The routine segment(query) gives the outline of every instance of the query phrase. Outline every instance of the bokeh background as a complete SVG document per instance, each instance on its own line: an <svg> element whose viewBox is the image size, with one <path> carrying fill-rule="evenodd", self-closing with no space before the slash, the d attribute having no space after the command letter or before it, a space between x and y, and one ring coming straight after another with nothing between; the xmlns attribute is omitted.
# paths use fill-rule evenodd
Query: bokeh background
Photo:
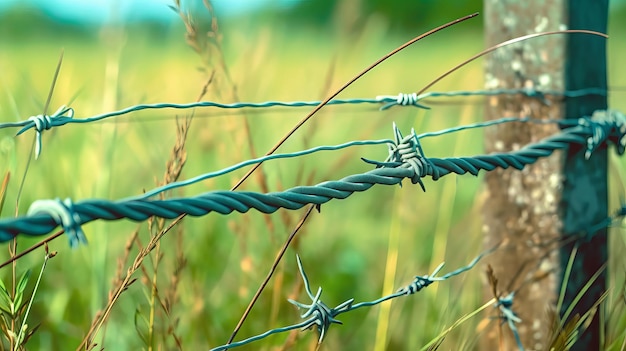
<svg viewBox="0 0 626 351"><path fill-rule="evenodd" d="M65 104L74 108L79 119L141 103L196 101L211 76L203 101L320 100L384 54L421 33L460 16L482 10L482 1L394 1L355 0L213 1L213 13L200 0L183 2L183 9L197 25L196 51L180 16L165 1L0 1L0 121L16 121L42 114L60 54L64 58L47 113ZM313 287L323 286L325 303L333 306L347 299L373 300L410 282L414 275L425 275L445 260L444 272L466 264L482 251L480 232L481 177L449 176L436 182L426 181L427 192L408 184L402 188L379 187L326 205L307 222L236 339L299 321L297 312L286 298L304 299L294 255L300 253ZM200 349L225 343L280 248L303 212L280 211L270 216L254 213L190 218L163 239L158 261L154 254L135 275L139 279L124 292L96 340L100 347L113 350L176 349L177 337L185 349ZM44 133L42 157L31 162L18 203L18 192L34 136L32 131L15 138L15 130L0 129L0 172L11 174L2 218L25 213L34 200L52 198L124 198L154 187L165 171L167 160L176 141L176 118L190 115L192 111L160 110L139 112L94 124L65 126ZM49 262L34 300L28 325L40 327L29 342L29 349L73 349L80 343L97 312L105 306L115 276L133 262L140 243L145 244L151 234L146 224L118 221L85 224L89 245L72 250L62 237L49 246L59 254ZM485 303L481 294L482 266L462 276L432 286L417 295L341 316L344 325L332 328L324 344L324 349L420 349L452 323ZM482 98L459 98L431 102L432 109L395 108L382 112L373 106L326 106L278 150L285 152L355 140L392 138L392 121L404 131L432 131L482 120ZM220 169L266 152L311 109L224 110L196 108L187 140L187 160L181 178ZM422 40L380 65L340 94L341 99L415 92L450 68L483 49L483 20L479 17ZM372 146L269 162L242 187L247 190L272 191L339 178L371 169L359 157L384 160L386 148ZM609 35L610 106L625 111L626 74L625 1L612 1ZM426 155L436 157L476 155L484 149L481 129L423 140ZM444 340L444 349L473 349L489 321L478 315L461 324ZM482 89L483 85L481 58L431 88L438 91ZM280 334L243 349L313 349L318 336L311 332ZM229 188L245 173L245 169L173 192L173 197ZM624 194L624 160L612 159L612 209ZM17 275L30 268L37 273L45 255L40 249L17 262ZM614 231L612 267L623 267L624 232ZM172 307L166 314L153 297L150 280L162 291L173 291ZM19 238L19 250L37 243L37 238ZM7 286L11 285L12 269L5 267L0 276ZM615 334L624 329L625 318L617 319L611 329ZM125 261L126 246L135 231L139 233ZM1 261L9 258L8 250L0 246Z"/></svg>

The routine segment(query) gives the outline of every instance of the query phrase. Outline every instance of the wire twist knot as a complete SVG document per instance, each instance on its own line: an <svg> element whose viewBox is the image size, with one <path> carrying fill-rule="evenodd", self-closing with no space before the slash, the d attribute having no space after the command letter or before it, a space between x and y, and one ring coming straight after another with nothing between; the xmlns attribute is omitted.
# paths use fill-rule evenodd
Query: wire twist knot
<svg viewBox="0 0 626 351"><path fill-rule="evenodd" d="M415 276L414 280L409 285L398 290L398 293L402 293L404 295L411 295L416 293L427 287L433 283L437 281L442 281L447 278L437 277L436 276L443 267L445 263L441 263L430 275L419 276Z"/></svg>
<svg viewBox="0 0 626 351"><path fill-rule="evenodd" d="M376 97L376 99L387 103L380 108L381 111L388 109L394 106L413 106L424 109L431 109L426 106L418 103L422 98L416 93L400 93L396 96L390 95L381 95Z"/></svg>
<svg viewBox="0 0 626 351"><path fill-rule="evenodd" d="M418 102L418 97L416 93L412 93L408 94L404 93L399 93L397 97L396 103L401 106L414 105Z"/></svg>
<svg viewBox="0 0 626 351"><path fill-rule="evenodd" d="M22 129L18 131L16 135L19 135L32 128L35 128L36 132L36 142L35 157L37 160L41 153L42 145L42 134L44 130L49 130L53 127L65 124L68 120L73 118L74 114L74 110L72 108L62 105L53 115L42 115L32 116L27 120L32 122L26 125Z"/></svg>
<svg viewBox="0 0 626 351"><path fill-rule="evenodd" d="M26 215L48 214L59 226L60 224L67 235L68 235L70 247L74 248L79 244L87 244L87 240L81 227L81 217L75 212L72 200L68 198L63 201L58 198L54 199L38 200L32 203Z"/></svg>

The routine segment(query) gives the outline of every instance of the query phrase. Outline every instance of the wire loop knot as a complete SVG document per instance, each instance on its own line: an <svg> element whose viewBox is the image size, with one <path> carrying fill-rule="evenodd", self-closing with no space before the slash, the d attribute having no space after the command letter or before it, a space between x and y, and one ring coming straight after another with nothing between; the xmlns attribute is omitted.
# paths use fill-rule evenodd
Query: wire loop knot
<svg viewBox="0 0 626 351"><path fill-rule="evenodd" d="M42 115L32 116L27 120L32 122L26 125L22 129L17 132L16 136L21 134L34 127L36 131L36 142L35 157L37 160L41 153L42 145L42 134L44 130L50 130L52 127L66 124L68 119L72 119L74 115L74 110L70 107L63 105L52 115Z"/></svg>
<svg viewBox="0 0 626 351"><path fill-rule="evenodd" d="M73 248L80 244L87 244L87 240L81 227L81 219L79 214L75 212L72 200L68 198L63 201L58 198L54 199L38 200L32 203L26 215L48 214L56 223L56 224L61 226L69 238L69 245Z"/></svg>

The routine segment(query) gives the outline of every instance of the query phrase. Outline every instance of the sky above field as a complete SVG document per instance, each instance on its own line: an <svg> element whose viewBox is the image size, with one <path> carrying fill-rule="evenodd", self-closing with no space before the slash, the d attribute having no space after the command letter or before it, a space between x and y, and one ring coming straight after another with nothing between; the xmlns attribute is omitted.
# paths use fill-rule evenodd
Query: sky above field
<svg viewBox="0 0 626 351"><path fill-rule="evenodd" d="M1 0L0 5L0 14L9 8L20 4L33 6L39 8L51 16L63 20L75 22L81 22L104 23L114 21L121 21L148 19L153 19L168 21L176 18L168 7L174 2L170 0L49 0ZM251 12L270 4L274 6L288 6L302 0L212 0L215 10L221 15L230 15ZM183 3L201 3L201 0L183 1Z"/></svg>

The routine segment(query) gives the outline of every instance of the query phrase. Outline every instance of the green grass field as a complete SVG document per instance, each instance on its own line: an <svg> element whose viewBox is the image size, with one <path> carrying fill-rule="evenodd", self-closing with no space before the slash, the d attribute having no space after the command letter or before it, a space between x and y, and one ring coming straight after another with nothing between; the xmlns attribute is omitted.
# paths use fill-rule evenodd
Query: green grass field
<svg viewBox="0 0 626 351"><path fill-rule="evenodd" d="M202 101L320 100L384 54L420 33L388 33L383 23L372 19L358 35L266 26L248 32L225 24L222 52L210 47L202 58L185 44L183 27L173 28L166 36L157 38L122 28L104 30L92 41L50 36L44 41L7 41L0 53L0 117L3 122L21 120L41 113L62 47L65 54L48 113L67 103L81 118L142 103L195 101L214 69L214 77ZM394 291L446 261L444 272L463 266L481 252L481 177L449 176L435 182L426 179L426 194L418 186L378 187L325 205L308 220L238 334L237 340L299 321L299 313L286 299L305 299L294 254L300 254L314 290L322 285L324 302L333 306L350 298L367 302ZM133 276L138 279L120 296L93 342L108 350L177 349L177 339L185 350L205 349L225 343L258 286L265 277L278 250L305 211L279 211L269 216L255 212L188 219L165 236ZM161 110L135 113L99 123L67 126L44 132L42 157L32 162L16 209L19 186L35 134L31 131L15 138L13 129L0 129L0 173L11 173L2 218L25 213L34 200L61 197L76 200L95 198L120 199L154 188L166 171L166 163L177 140L175 116L188 116L192 111ZM108 222L98 221L83 226L90 245L71 250L64 236L50 243L50 249L59 253L48 262L28 319L29 327L40 326L27 345L27 349L75 349L88 331L96 313L105 306L115 277L126 271L158 225L125 221ZM340 316L344 325L332 327L321 348L327 350L419 350L454 322L486 303L481 294L484 266L480 266L462 275L432 286L418 294ZM194 118L186 138L186 161L180 179L227 167L267 151L311 109L222 110L206 108L193 110ZM326 106L278 150L284 152L354 140L392 138L392 121L403 131L433 131L483 120L481 98L462 98L454 104L433 104L429 111L408 107L379 111L373 106ZM370 97L416 91L454 65L483 49L481 33L463 30L461 25L411 46L359 80L338 97ZM387 154L385 146L368 146L267 163L241 187L246 190L273 191L335 179L372 169L360 157L383 161ZM423 140L425 155L435 157L474 155L483 152L483 130L479 129ZM275 335L241 350L315 349L317 335L311 331ZM483 85L482 60L475 61L432 88L438 91L482 89ZM479 314L448 334L441 349L474 349L480 335L476 328L484 316ZM624 280L624 230L618 228L611 230L611 273L618 290ZM219 189L229 189L245 173L246 169L173 192L170 196L186 196ZM626 51L618 32L610 42L610 85L626 86L626 68L619 64ZM40 249L17 261L17 274L33 269L27 293L31 292L45 253ZM611 209L624 194L625 162L613 157ZM609 328L612 336L623 335L626 313L622 310ZM626 111L622 90L610 96L611 107ZM37 243L41 238L19 237L18 252ZM5 266L0 274L7 287L11 286L12 269ZM618 300L621 291L613 290L609 300ZM126 247L135 232L139 233L128 252ZM10 258L5 243L1 261Z"/></svg>

